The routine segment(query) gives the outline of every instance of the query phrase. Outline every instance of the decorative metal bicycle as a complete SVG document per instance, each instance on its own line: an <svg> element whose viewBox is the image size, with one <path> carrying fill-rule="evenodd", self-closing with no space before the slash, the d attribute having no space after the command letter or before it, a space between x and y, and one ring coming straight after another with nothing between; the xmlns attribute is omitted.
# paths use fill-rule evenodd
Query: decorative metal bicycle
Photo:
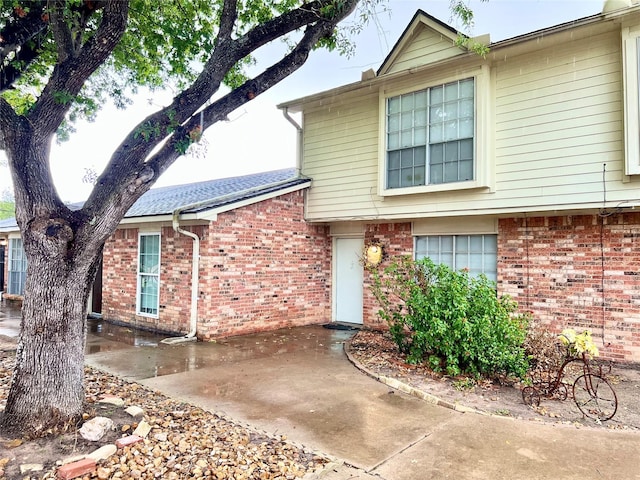
<svg viewBox="0 0 640 480"><path fill-rule="evenodd" d="M588 355L591 351L597 355L596 348L576 349L575 332L569 331L564 342L567 347L564 361L556 373L549 371L539 371L532 376L533 385L523 388L522 395L525 404L531 406L539 406L541 397L566 400L570 393L580 411L587 417L600 421L610 420L616 413L618 404L617 397L613 388L605 376L611 372L611 365L593 365ZM568 381L570 377L565 373L573 367L579 367L577 377ZM590 337L587 333L587 340L591 342Z"/></svg>

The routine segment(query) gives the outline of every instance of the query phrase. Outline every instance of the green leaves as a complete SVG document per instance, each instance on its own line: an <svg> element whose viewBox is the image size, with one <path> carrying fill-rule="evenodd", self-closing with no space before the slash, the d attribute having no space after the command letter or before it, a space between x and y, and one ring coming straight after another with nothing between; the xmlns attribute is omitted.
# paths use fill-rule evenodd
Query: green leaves
<svg viewBox="0 0 640 480"><path fill-rule="evenodd" d="M408 354L407 361L414 364L427 361L434 370L443 371L453 376L465 373L476 375L514 374L519 377L524 376L528 367L523 347L528 320L525 316L516 314L517 304L507 296L497 296L495 284L483 276L472 278L466 270L454 271L445 265L436 265L429 259L414 261L406 256L395 261L381 273L372 268L373 283L372 291L381 306L380 316L388 323L393 337L400 350Z"/></svg>

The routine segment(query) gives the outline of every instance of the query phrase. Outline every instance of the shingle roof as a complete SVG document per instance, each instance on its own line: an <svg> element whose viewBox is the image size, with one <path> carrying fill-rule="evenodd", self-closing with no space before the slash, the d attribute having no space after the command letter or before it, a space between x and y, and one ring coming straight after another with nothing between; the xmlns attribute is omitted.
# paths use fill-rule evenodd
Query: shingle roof
<svg viewBox="0 0 640 480"><path fill-rule="evenodd" d="M181 209L185 213L194 213L223 206L294 186L310 182L310 179L297 177L295 169L291 168L248 175L153 189L144 194L131 208L124 218L171 214L177 209Z"/></svg>
<svg viewBox="0 0 640 480"><path fill-rule="evenodd" d="M172 214L175 210L180 209L182 213L195 213L232 204L299 185L310 183L311 179L298 177L294 168L290 168L254 174L151 189L142 196L128 211L124 218L142 217ZM0 220L0 231L10 231L17 230L17 224L14 218ZM81 204L67 205L73 209L81 208Z"/></svg>

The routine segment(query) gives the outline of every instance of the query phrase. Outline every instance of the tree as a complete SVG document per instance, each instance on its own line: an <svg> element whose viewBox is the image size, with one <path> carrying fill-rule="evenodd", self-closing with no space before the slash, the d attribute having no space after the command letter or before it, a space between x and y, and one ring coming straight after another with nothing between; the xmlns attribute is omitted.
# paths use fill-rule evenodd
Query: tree
<svg viewBox="0 0 640 480"><path fill-rule="evenodd" d="M0 6L0 147L6 151L14 187L16 216L23 238L28 268L15 370L1 425L4 430L37 435L79 417L84 404L83 375L87 300L105 242L130 207L187 148L201 137L202 132L291 74L305 62L311 50L320 47L334 48L344 46L335 26L355 10L359 0L165 0L51 0L47 1L3 0ZM73 211L63 204L53 185L49 163L50 145L56 134L64 136L71 131L74 117L93 117L107 95L123 106L137 85L156 87L171 80L179 92L170 105L145 118L130 132L114 152L82 209ZM287 36L291 47L281 59L251 79L243 74L243 66L252 63L252 54L260 47ZM360 0L361 5L370 8L381 0ZM212 100L225 84L231 90Z"/></svg>

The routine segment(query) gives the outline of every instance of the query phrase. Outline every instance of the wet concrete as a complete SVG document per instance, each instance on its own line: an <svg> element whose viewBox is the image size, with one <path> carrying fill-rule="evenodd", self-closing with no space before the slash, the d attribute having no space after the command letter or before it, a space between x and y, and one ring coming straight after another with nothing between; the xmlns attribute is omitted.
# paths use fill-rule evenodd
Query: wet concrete
<svg viewBox="0 0 640 480"><path fill-rule="evenodd" d="M3 300L0 304L0 335L11 338L17 338L20 332L21 314L20 307L9 303Z"/></svg>
<svg viewBox="0 0 640 480"><path fill-rule="evenodd" d="M284 434L291 440L333 456L347 463L325 470L318 478L323 480L370 479L400 480L419 479L588 479L605 478L640 479L638 465L639 433L535 423L455 411L433 405L389 388L360 372L349 363L343 351L343 344L354 333L313 326L232 338L215 343L159 344L160 336L103 325L88 329L86 363L160 390L166 394L207 408L271 433ZM16 318L0 315L0 329L8 327Z"/></svg>

